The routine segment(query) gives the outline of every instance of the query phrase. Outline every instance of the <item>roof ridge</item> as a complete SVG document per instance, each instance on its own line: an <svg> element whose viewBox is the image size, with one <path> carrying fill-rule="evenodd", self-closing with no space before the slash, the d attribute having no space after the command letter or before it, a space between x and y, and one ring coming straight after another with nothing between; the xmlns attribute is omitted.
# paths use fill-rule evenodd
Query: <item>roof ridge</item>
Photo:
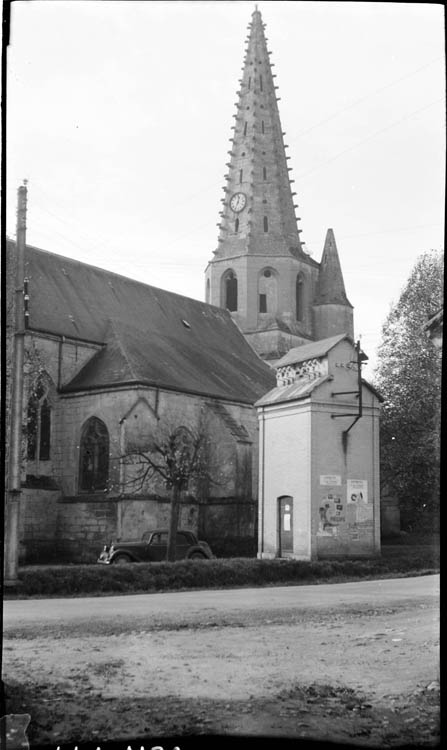
<svg viewBox="0 0 447 750"><path fill-rule="evenodd" d="M354 347L354 342L349 333L341 333L325 339L322 339L295 347L291 349L279 360L274 364L276 368L299 362L303 362L307 360L324 356L335 346L346 338Z"/></svg>

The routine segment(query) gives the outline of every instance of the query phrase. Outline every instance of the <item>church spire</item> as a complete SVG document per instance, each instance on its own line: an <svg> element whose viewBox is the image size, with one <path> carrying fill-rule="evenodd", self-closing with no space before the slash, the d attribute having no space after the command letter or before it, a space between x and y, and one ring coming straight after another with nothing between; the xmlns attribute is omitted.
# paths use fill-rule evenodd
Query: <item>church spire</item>
<svg viewBox="0 0 447 750"><path fill-rule="evenodd" d="M296 218L290 173L278 108L277 88L264 32L265 25L259 11L255 5L246 41L247 45L236 107L235 121L224 191L223 209L221 213L219 245L215 253L216 258L233 256L237 254L292 255L305 260L309 257L303 253Z"/></svg>
<svg viewBox="0 0 447 750"><path fill-rule="evenodd" d="M295 214L293 183L279 115L276 76L271 62L261 14L256 6L251 18L237 100L222 204L219 243L206 269L206 301L229 311L246 338L261 357L272 362L280 358L290 349L316 339L327 338L338 333L353 335L353 320L352 307L347 299L333 232L329 229L321 266L304 251Z"/></svg>

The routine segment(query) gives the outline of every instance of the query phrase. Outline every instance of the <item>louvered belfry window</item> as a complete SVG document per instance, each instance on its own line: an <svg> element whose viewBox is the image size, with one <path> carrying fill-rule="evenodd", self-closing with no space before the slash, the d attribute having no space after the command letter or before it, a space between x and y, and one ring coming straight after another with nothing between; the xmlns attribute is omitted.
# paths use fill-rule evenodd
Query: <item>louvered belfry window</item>
<svg viewBox="0 0 447 750"><path fill-rule="evenodd" d="M225 276L225 307L230 311L237 311L238 307L238 286L237 279L235 275L232 271L228 271Z"/></svg>
<svg viewBox="0 0 447 750"><path fill-rule="evenodd" d="M104 490L107 486L109 467L109 437L106 425L99 418L93 417L86 423L82 432L80 447L80 490L92 492Z"/></svg>

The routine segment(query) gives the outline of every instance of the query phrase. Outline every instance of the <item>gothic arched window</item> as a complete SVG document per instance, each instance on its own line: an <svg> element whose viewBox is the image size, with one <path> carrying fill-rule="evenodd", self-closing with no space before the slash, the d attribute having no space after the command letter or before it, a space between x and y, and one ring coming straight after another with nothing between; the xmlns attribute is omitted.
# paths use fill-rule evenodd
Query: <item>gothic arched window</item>
<svg viewBox="0 0 447 750"><path fill-rule="evenodd" d="M296 320L302 321L304 316L304 309L303 288L304 286L302 274L298 274L296 281Z"/></svg>
<svg viewBox="0 0 447 750"><path fill-rule="evenodd" d="M43 378L39 378L32 390L28 403L27 414L27 456L28 460L50 460L51 421L51 408L49 394L49 383Z"/></svg>
<svg viewBox="0 0 447 750"><path fill-rule="evenodd" d="M224 278L224 307L230 311L237 311L238 307L238 285L236 276L233 271L230 270L225 273Z"/></svg>
<svg viewBox="0 0 447 750"><path fill-rule="evenodd" d="M80 446L79 487L80 491L93 491L104 490L107 486L109 466L109 437L106 425L99 418L91 417L84 426L81 437Z"/></svg>

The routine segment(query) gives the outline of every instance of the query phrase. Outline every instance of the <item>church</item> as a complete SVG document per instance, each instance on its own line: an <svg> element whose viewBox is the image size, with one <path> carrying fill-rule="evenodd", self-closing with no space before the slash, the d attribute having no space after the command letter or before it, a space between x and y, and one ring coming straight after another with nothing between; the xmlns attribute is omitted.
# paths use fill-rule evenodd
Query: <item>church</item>
<svg viewBox="0 0 447 750"><path fill-rule="evenodd" d="M163 428L193 427L205 419L217 479L190 486L181 507L180 524L208 541L216 555L291 556L310 559L327 554L360 554L376 554L379 548L378 425L380 396L360 377L361 357L354 345L353 308L346 294L334 232L328 229L320 263L309 255L301 238L289 163L261 12L254 10L249 28L220 214L218 242L205 271L205 302L200 302L28 245L24 253L28 315L26 331L23 467L19 530L21 562L66 561L93 562L104 544L115 538L139 538L144 530L168 525L169 493L159 477L136 490L126 455L146 447L151 434ZM293 443L298 439L308 452L300 460L300 478L312 463L307 485L299 484L307 507L291 515L292 483L280 488L278 445L284 447L288 467L297 465ZM345 508L341 494L362 487L365 503L368 485L368 507ZM281 439L265 425L282 423L285 404L294 414ZM14 278L16 245L7 240L8 279ZM361 419L361 437L352 443L345 421ZM346 396L333 407L334 387L340 379ZM311 418L302 420L303 411L320 419L309 444ZM330 429L321 418L326 406ZM8 330L11 339L13 314L9 313Z"/></svg>

